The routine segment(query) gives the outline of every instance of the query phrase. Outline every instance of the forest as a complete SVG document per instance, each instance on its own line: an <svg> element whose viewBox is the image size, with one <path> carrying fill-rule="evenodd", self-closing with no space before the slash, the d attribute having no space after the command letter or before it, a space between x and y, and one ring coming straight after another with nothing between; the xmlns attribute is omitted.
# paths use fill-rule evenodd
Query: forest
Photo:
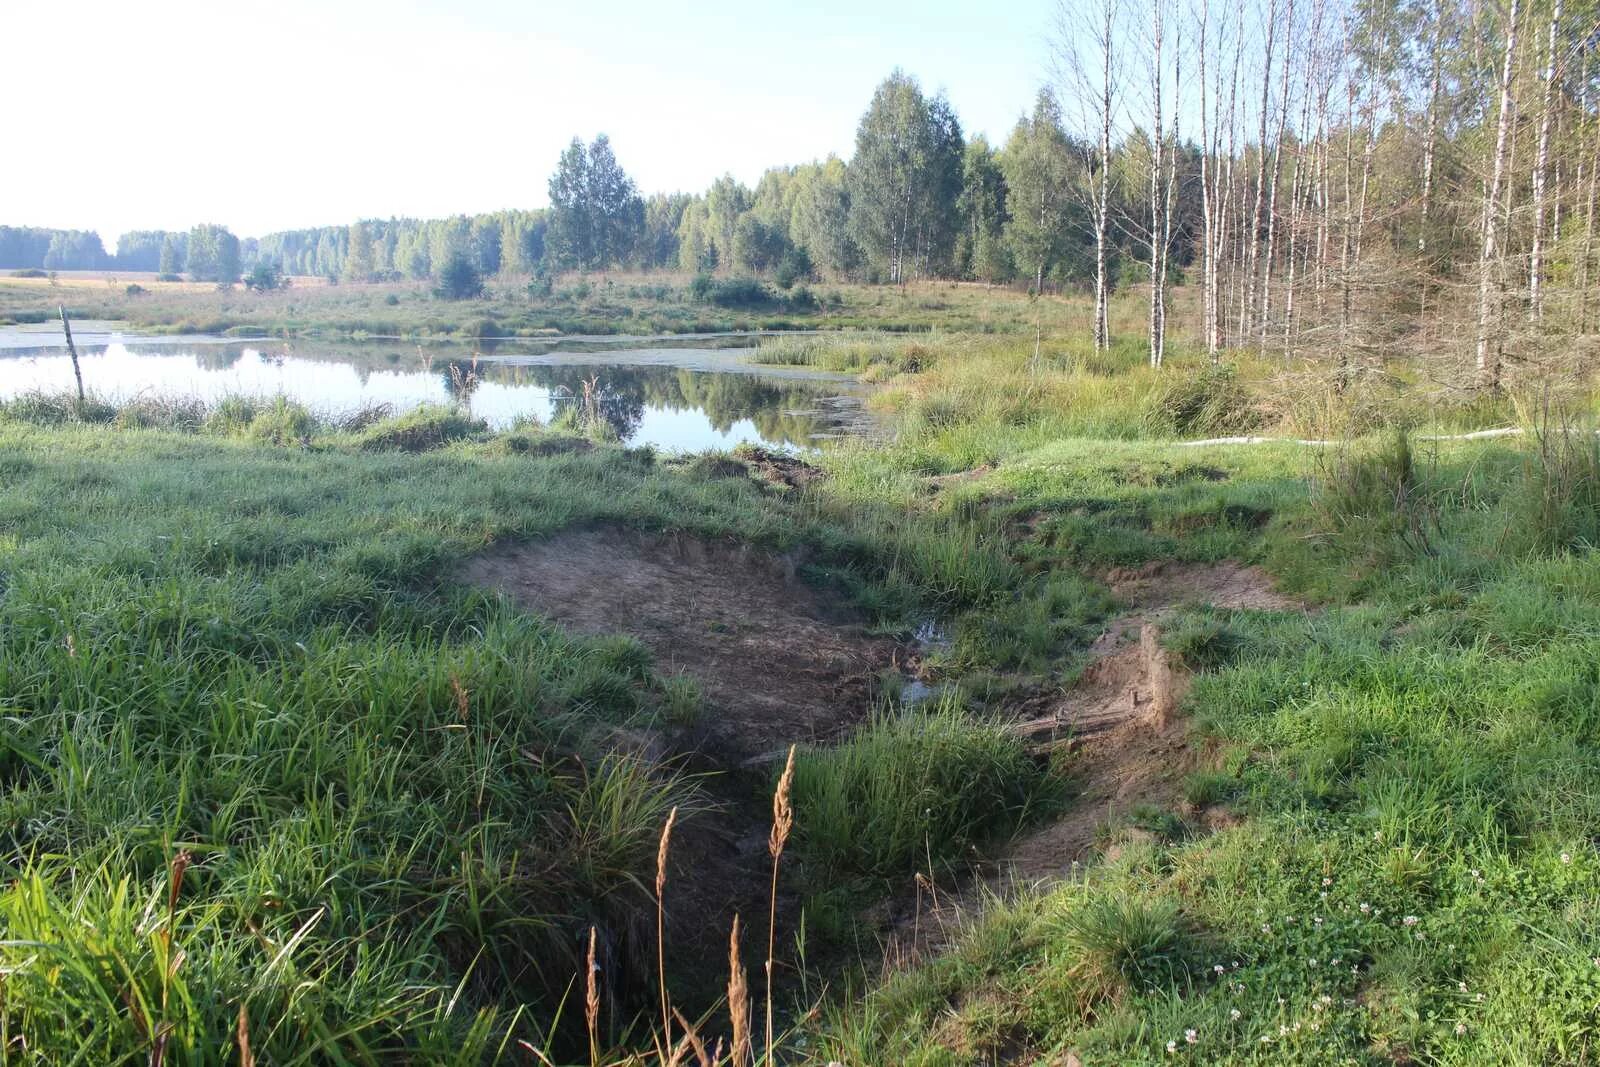
<svg viewBox="0 0 1600 1067"><path fill-rule="evenodd" d="M1001 143L965 136L952 103L898 70L881 82L860 120L852 157L769 169L753 189L726 175L702 193L639 194L604 134L587 145L574 138L548 181L549 208L432 220L378 219L238 240L221 227L127 233L109 256L92 233L0 227L0 266L58 269L120 267L228 281L263 260L287 273L350 280L433 277L458 253L481 275L653 269L889 283L938 277L1090 293L1096 301L1099 343L1106 343L1105 307L1112 294L1139 289L1150 301L1147 341L1152 363L1164 358L1169 287L1187 283L1202 296L1198 339L1213 356L1226 347L1328 358L1342 385L1399 349L1443 357L1456 384L1494 389L1505 371L1538 363L1553 337L1576 344L1591 334L1597 179L1593 14L1582 4L1440 0L1263 0L1177 4L1098 0L1062 7L1050 44L1056 74Z"/></svg>

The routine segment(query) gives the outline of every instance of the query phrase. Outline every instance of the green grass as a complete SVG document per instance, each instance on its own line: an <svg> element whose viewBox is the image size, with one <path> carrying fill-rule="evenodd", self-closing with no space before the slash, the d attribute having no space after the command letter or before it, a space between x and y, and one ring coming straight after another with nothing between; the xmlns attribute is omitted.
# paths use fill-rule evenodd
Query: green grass
<svg viewBox="0 0 1600 1067"><path fill-rule="evenodd" d="M1588 461L1535 445L1454 448L1411 459L1381 438L1323 479L1314 498L1287 509L1267 535L1267 556L1290 583L1334 600L1317 616L1190 613L1168 637L1186 661L1203 670L1186 704L1208 742L1229 753L1229 768L1198 773L1185 786L1192 804L1228 804L1244 822L1214 835L1160 834L1092 867L1084 880L995 910L942 958L892 978L825 1026L817 1061L977 1064L999 1054L1050 1057L1072 1049L1086 1063L1300 1063L1410 1061L1459 1064L1589 1062L1600 1023L1600 928L1591 918L1600 883L1594 828L1600 824L1600 673L1600 570L1589 547L1562 534L1592 521L1582 492L1546 518L1526 504ZM1426 542L1392 514L1398 487L1430 516ZM965 943L990 944L977 967Z"/></svg>
<svg viewBox="0 0 1600 1067"><path fill-rule="evenodd" d="M1523 440L1439 445L1395 435L1393 424L1445 429L1515 418L1511 400L1415 417L1420 400L1397 385L1383 412L1320 408L1321 426L1382 428L1339 447L1181 447L1172 438L1250 426L1296 428L1306 405L1273 401L1279 380L1248 361L1221 375L1179 348L1160 376L1144 367L1131 343L1097 356L1074 337L973 330L785 340L763 354L881 378L877 402L898 419L893 439L846 444L817 457L827 478L797 491L742 476L738 457L657 458L527 427L492 435L454 409L364 413L339 424L278 399L233 398L211 408L155 398L124 406L30 396L0 405L0 1019L20 1062L148 1062L159 1040L169 1063L233 1057L241 1005L261 1062L518 1062L517 1038L545 1047L561 1008L570 1039L585 930L603 931L612 1041L632 1011L654 1007L651 881L659 826L675 803L691 825L746 797L696 764L627 756L618 731L695 728L706 714L698 687L626 639L581 638L453 582L454 564L487 545L596 522L734 538L777 552L805 549L805 578L853 602L881 632L933 621L951 638L927 656L950 695L933 709L883 711L838 746L806 749L797 761L794 916L842 940L881 888L960 863L1061 801L1060 772L1038 764L996 722L1018 704L1071 683L1113 603L1093 574L1154 559L1258 561L1319 607L1310 614L1185 609L1167 630L1170 648L1199 674L1187 700L1201 765L1179 784L1189 808L1141 810L1114 850L1050 891L995 905L938 957L882 978L878 959L821 976L835 992L790 1053L797 1062L969 1064L1079 1058L1090 1063L1589 1063L1600 1038L1600 852L1600 650L1599 479L1590 437L1542 426ZM720 980L720 958L671 960L706 986ZM967 322L978 302L915 311ZM1209 833L1198 809L1220 806L1234 816ZM862 297L939 302L935 290Z"/></svg>
<svg viewBox="0 0 1600 1067"><path fill-rule="evenodd" d="M1023 578L992 531L954 511L914 515L774 489L736 472L657 463L647 451L544 449L538 429L489 436L450 410L426 410L346 431L280 399L119 409L30 396L0 407L0 715L0 865L5 877L0 962L9 974L0 1019L45 1062L143 1062L160 1033L177 1049L229 1049L243 1004L257 1055L275 1061L487 1060L513 1035L542 1045L580 964L581 931L594 924L624 953L650 951L631 931L648 908L655 839L669 806L691 813L708 801L673 763L648 763L615 751L615 731L663 722L690 729L701 713L694 680L659 675L636 642L575 637L451 581L453 563L488 544L598 521L740 538L776 551L809 545L812 577L855 598L892 630L932 612L969 613L1005 597ZM916 774L994 765L995 815L953 811L941 830L1014 822L1038 779L997 728L972 726L951 710L938 752L876 750L903 763L911 796L927 795ZM624 968L615 979L619 1026L629 1004L649 1004L645 979ZM156 910L180 852L194 857L173 908ZM879 870L921 862L902 851L876 861Z"/></svg>
<svg viewBox="0 0 1600 1067"><path fill-rule="evenodd" d="M798 845L811 877L827 885L849 876L897 877L912 869L933 873L972 854L973 846L1021 825L1031 806L1045 802L1054 788L1045 769L1032 762L1021 742L999 724L972 718L951 698L943 698L934 707L884 710L848 739L834 747L805 750L796 759L794 789Z"/></svg>
<svg viewBox="0 0 1600 1067"><path fill-rule="evenodd" d="M1037 322L1054 329L1083 329L1090 315L1082 297L1047 297L1036 302L1020 291L929 281L903 287L830 284L811 286L811 300L791 299L796 293L731 307L695 297L689 274L610 274L565 277L547 290L518 277L492 278L482 299L452 301L435 298L427 281L327 286L319 279L301 279L284 291L261 293L203 285L142 280L143 291L132 295L109 278L68 277L56 284L0 277L0 317L34 323L48 321L63 303L74 318L125 320L151 332L358 338L401 337L414 340L575 335L673 334L762 329L858 328L906 331L949 329L989 333L1031 330ZM724 278L710 295L740 296L739 281Z"/></svg>

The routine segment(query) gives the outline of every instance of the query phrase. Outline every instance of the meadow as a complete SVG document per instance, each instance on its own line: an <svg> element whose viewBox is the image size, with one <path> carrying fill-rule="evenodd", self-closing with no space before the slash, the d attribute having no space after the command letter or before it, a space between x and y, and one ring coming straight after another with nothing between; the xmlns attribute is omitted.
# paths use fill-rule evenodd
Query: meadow
<svg viewBox="0 0 1600 1067"><path fill-rule="evenodd" d="M0 406L0 867L0 1062L818 1063L1590 1063L1600 1022L1600 853L1596 853L1600 623L1600 457L1587 430L1593 382L1531 383L1494 402L1442 403L1416 369L1396 362L1367 391L1334 395L1319 369L1234 356L1222 368L1181 349L1152 372L1132 339L1095 354L1081 301L926 286L842 292L841 308L803 321L878 331L769 339L753 358L861 374L896 434L808 455L806 479L764 478L762 455L666 457L531 425L496 434L449 407L341 426L269 397L206 409L158 398L123 406L35 395ZM897 641L933 618L947 638L925 654L939 697L913 705L888 681L848 735L752 766L702 743L710 708L694 683L632 638L577 633L460 580L459 565L490 547L591 528L669 532L799 561L802 580ZM1156 561L1202 563L1258 563L1305 611L1181 607L1166 630L1169 653L1194 678L1169 776L1178 803L1116 813L1082 866L976 908L927 951L886 963L874 908L925 882L954 892L975 863L1076 808L1094 749L1030 747L1008 724L1074 685L1118 604L1113 575ZM265 328L435 330L376 287L330 287L308 314L299 293L151 295L163 326L212 329L240 313ZM757 834L741 942L731 960L704 837L726 825ZM463 313L535 330L547 311L500 296ZM114 317L141 299L84 288L73 313ZM1184 445L1239 433L1318 437L1334 444ZM778 784L792 825L768 856L768 805ZM767 959L776 957L774 1051L762 1033ZM1427 437L1508 424L1520 436L1433 442ZM1137 337L1133 304L1116 309L1119 334Z"/></svg>
<svg viewBox="0 0 1600 1067"><path fill-rule="evenodd" d="M352 338L399 337L415 340L566 335L669 334L769 329L864 328L899 330L953 329L986 332L1036 326L1055 330L1087 328L1088 314L1081 300L1035 299L1007 288L955 282L920 282L901 287L838 284L798 285L787 289L750 279L732 279L698 291L690 274L614 272L563 275L544 282L524 277L493 277L481 299L449 300L436 296L427 281L332 286L321 278L295 278L287 289L264 293L194 282L80 272L49 278L0 277L0 321L45 322L63 305L73 318L123 320L145 332Z"/></svg>

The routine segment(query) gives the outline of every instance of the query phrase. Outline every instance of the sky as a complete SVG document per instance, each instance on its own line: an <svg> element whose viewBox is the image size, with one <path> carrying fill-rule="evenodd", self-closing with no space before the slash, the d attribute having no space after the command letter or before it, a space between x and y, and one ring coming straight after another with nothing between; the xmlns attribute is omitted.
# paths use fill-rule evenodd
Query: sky
<svg viewBox="0 0 1600 1067"><path fill-rule="evenodd" d="M243 236L373 217L427 217L544 206L548 176L569 139L605 132L641 191L701 191L724 172L752 185L764 168L852 152L855 128L876 84L897 65L950 98L967 132L1002 141L1044 81L1053 0L888 2L855 0L649 2L645 0L276 0L272 3L97 0L14 0L0 18L0 66L8 85L28 87L33 136L24 167L0 162L0 223L98 230L110 251L127 229L179 229L214 221Z"/></svg>

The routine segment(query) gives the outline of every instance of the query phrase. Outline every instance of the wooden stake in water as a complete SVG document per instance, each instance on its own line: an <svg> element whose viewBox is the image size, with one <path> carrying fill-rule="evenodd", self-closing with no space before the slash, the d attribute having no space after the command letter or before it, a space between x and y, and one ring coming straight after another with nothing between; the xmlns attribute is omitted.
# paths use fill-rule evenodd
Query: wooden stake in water
<svg viewBox="0 0 1600 1067"><path fill-rule="evenodd" d="M58 310L76 381L78 402L80 406L84 403L85 397L84 387L78 355L73 340L69 321L63 305L58 305Z"/></svg>

